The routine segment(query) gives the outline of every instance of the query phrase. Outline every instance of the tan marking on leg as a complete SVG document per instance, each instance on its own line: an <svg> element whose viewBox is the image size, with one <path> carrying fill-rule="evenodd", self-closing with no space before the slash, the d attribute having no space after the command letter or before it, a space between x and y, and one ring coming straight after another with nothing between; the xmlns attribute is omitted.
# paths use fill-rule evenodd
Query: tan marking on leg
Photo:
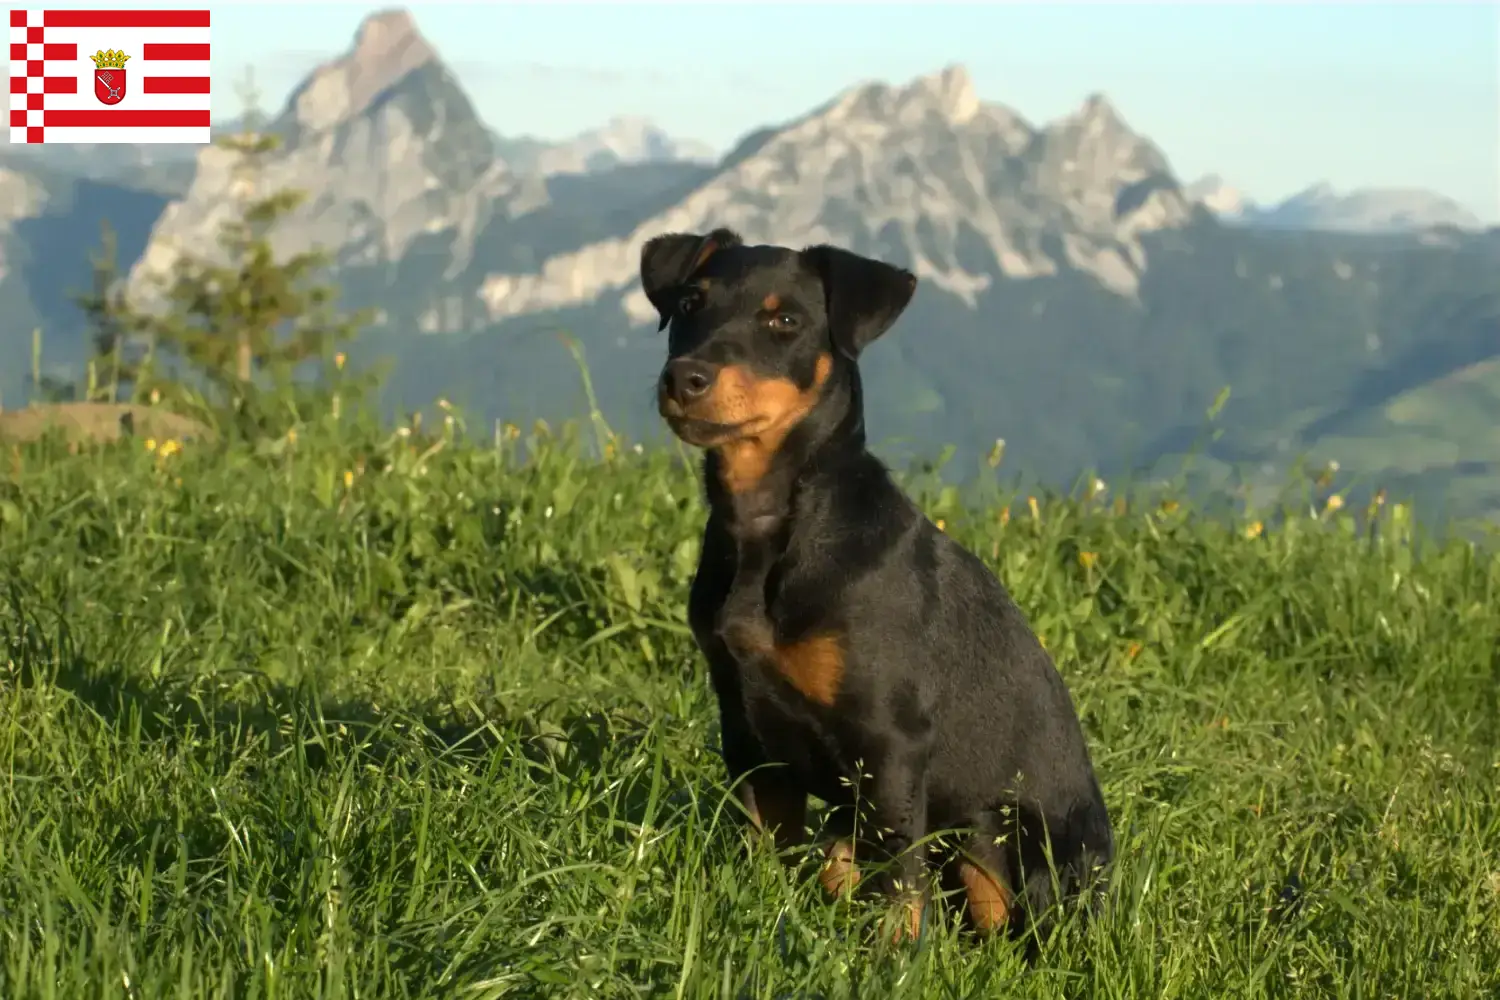
<svg viewBox="0 0 1500 1000"><path fill-rule="evenodd" d="M836 898L845 897L855 889L861 880L861 875L855 864L855 852L853 842L846 838L841 838L829 844L825 852L826 861L819 875L819 881L825 891Z"/></svg>
<svg viewBox="0 0 1500 1000"><path fill-rule="evenodd" d="M964 887L969 916L976 931L983 935L988 935L1008 922L1013 896L1000 878L972 861L965 859L958 863L958 873Z"/></svg>
<svg viewBox="0 0 1500 1000"><path fill-rule="evenodd" d="M892 929L890 939L893 944L899 945L907 941L919 940L925 907L925 898L918 896L904 897L896 903L889 917Z"/></svg>

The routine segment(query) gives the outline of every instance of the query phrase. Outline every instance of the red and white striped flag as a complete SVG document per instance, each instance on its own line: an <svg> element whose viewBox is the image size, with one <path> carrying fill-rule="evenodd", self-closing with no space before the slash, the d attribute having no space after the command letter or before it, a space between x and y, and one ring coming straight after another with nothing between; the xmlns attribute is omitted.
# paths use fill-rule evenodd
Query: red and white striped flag
<svg viewBox="0 0 1500 1000"><path fill-rule="evenodd" d="M210 12L206 10L10 10L10 142L15 143L206 143L210 141Z"/></svg>

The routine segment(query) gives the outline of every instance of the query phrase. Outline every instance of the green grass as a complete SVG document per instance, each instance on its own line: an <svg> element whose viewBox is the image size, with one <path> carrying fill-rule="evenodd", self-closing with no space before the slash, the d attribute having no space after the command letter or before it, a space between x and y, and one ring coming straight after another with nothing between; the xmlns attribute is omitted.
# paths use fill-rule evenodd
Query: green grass
<svg viewBox="0 0 1500 1000"><path fill-rule="evenodd" d="M746 859L716 753L716 712L682 612L702 514L691 472L667 454L584 461L566 442L537 439L525 464L506 440L492 447L347 431L268 446L151 455L137 442L73 456L39 447L0 455L0 994L2 998L351 997L1487 997L1500 988L1500 559L1482 546L1410 544L1404 510L1386 511L1373 535L1346 516L1269 518L1263 534L1161 507L1059 498L1003 522L993 507L959 508L951 493L923 492L926 505L1000 572L1057 658L1081 712L1120 842L1113 897L1095 922L1063 921L1031 966L1012 943L973 943L942 918L918 948L890 949L873 940L878 905L825 903L807 869L785 870L760 847Z"/></svg>

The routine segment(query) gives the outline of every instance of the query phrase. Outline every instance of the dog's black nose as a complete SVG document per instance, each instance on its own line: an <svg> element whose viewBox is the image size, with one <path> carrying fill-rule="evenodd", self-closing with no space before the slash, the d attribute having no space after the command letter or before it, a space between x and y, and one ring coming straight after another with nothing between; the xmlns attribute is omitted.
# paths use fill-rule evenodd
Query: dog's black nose
<svg viewBox="0 0 1500 1000"><path fill-rule="evenodd" d="M686 405L706 395L713 385L717 374L717 367L704 362L690 359L679 359L669 362L663 372L661 382L663 392L681 404Z"/></svg>

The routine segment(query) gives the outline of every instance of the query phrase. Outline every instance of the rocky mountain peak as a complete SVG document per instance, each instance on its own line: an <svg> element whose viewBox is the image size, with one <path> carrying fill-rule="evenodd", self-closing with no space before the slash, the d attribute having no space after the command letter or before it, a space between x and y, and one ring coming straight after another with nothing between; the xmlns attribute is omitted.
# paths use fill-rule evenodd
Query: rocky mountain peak
<svg viewBox="0 0 1500 1000"><path fill-rule="evenodd" d="M1133 130L1114 106L1102 93L1089 94L1078 109L1048 126L1047 132L1055 142L1062 143L1075 150L1106 148L1133 153L1151 144Z"/></svg>
<svg viewBox="0 0 1500 1000"><path fill-rule="evenodd" d="M303 128L318 131L365 113L378 98L415 71L429 66L440 72L445 72L435 51L418 30L410 13L404 10L388 10L369 15L357 29L352 47L342 55L322 65L298 88L290 102L297 121Z"/></svg>
<svg viewBox="0 0 1500 1000"><path fill-rule="evenodd" d="M952 64L935 73L918 79L905 89L909 97L914 98L920 95L932 101L943 116L956 124L964 123L973 118L981 106L972 78L967 69L960 64Z"/></svg>
<svg viewBox="0 0 1500 1000"><path fill-rule="evenodd" d="M1155 145L1132 129L1103 94L1090 94L1076 111L1047 126L1039 136L1037 153L1039 161L1038 179L1042 188L1052 198L1072 205L1075 217L1086 220L1091 229L1125 222L1123 217L1129 214L1131 229L1180 224L1191 215L1190 203L1178 186L1165 157Z"/></svg>
<svg viewBox="0 0 1500 1000"><path fill-rule="evenodd" d="M1079 109L1072 116L1075 120L1087 124L1098 122L1100 127L1123 127L1123 119L1104 93L1095 91L1088 94Z"/></svg>
<svg viewBox="0 0 1500 1000"><path fill-rule="evenodd" d="M403 8L390 8L371 13L361 23L356 32L355 46L351 56L357 59L376 59L396 49L404 50L413 46L427 46L410 12ZM426 50L432 55L430 47Z"/></svg>
<svg viewBox="0 0 1500 1000"><path fill-rule="evenodd" d="M971 76L963 65L954 64L930 75L917 78L905 86L893 86L884 82L870 82L851 88L827 106L824 113L838 120L868 119L895 120L908 124L915 124L932 114L952 124L962 124L971 120L981 107Z"/></svg>
<svg viewBox="0 0 1500 1000"><path fill-rule="evenodd" d="M424 247L441 246L440 255L456 273L466 265L478 234L492 217L520 214L547 201L544 181L515 176L495 154L494 142L467 96L405 10L387 10L369 16L360 25L348 50L321 65L296 89L270 128L284 140L254 182L261 191L292 187L308 195L296 216L278 231L278 248L288 252L319 245L333 252L341 265L377 265L399 261L420 241ZM200 154L196 176L188 193L164 212L135 276L163 272L183 252L212 253L217 229L244 195L237 154L211 146Z"/></svg>

